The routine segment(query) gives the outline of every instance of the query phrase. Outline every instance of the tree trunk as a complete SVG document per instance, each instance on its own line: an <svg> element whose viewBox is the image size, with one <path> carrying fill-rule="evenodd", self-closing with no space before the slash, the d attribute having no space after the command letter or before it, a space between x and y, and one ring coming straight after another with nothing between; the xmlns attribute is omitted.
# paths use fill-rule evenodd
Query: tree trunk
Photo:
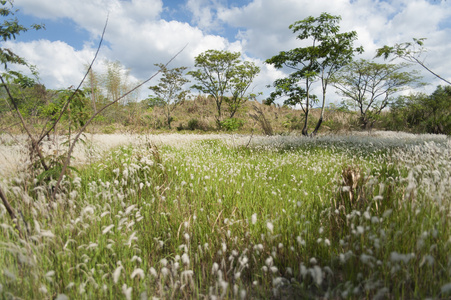
<svg viewBox="0 0 451 300"><path fill-rule="evenodd" d="M314 130L312 133L312 134L314 137L317 133L322 123L324 114L325 102L325 90L323 87L323 99L322 104L320 117Z"/></svg>
<svg viewBox="0 0 451 300"><path fill-rule="evenodd" d="M323 119L323 118L321 115L314 130L312 133L312 134L314 137L317 133L322 123Z"/></svg>
<svg viewBox="0 0 451 300"><path fill-rule="evenodd" d="M309 105L309 96L310 98L309 91L309 80L307 77L306 82L306 104L305 117L304 126L302 130L302 134L305 136L308 136L308 123Z"/></svg>
<svg viewBox="0 0 451 300"><path fill-rule="evenodd" d="M305 118L304 125L302 131L302 135L307 136L308 136L308 117L309 111L307 107L305 114Z"/></svg>

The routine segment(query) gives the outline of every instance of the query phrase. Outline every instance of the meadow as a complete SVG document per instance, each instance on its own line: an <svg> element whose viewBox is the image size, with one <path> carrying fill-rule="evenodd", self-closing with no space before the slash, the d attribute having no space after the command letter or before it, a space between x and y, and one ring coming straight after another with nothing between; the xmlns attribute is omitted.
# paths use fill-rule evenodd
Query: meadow
<svg viewBox="0 0 451 300"><path fill-rule="evenodd" d="M22 154L20 142L1 137L0 153L12 165L3 169L0 184L20 217L19 222L27 235L20 237L4 206L0 206L0 294L2 299L342 299L441 299L451 297L451 140L445 135L419 135L389 132L373 132L342 135L327 135L310 138L298 136L201 135L183 134L120 136L97 135L86 139L89 143L79 149L77 168L66 177L55 200L49 200L54 180L40 182L26 172L26 158L12 159Z"/></svg>

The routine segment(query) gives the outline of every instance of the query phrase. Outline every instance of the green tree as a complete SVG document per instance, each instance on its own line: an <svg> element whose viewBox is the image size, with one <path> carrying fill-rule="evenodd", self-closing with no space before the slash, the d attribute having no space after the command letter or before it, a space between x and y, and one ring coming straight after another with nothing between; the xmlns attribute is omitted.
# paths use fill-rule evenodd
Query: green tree
<svg viewBox="0 0 451 300"><path fill-rule="evenodd" d="M245 100L245 93L260 70L253 62L246 62L242 63L240 60L241 53L237 52L233 53L228 51L209 50L195 57L195 66L197 70L188 72L188 74L195 78L199 82L191 87L211 96L215 99L217 114L216 118L219 127L222 119L223 112L222 107L223 102L227 103L231 119Z"/></svg>
<svg viewBox="0 0 451 300"><path fill-rule="evenodd" d="M434 92L430 95L422 93L400 96L390 107L390 111L388 125L392 127L396 130L406 130L420 133L451 134L451 86L438 86Z"/></svg>
<svg viewBox="0 0 451 300"><path fill-rule="evenodd" d="M159 67L161 72L162 76L158 85L148 87L153 91L157 98L162 102L165 115L167 122L168 127L171 128L171 123L172 119L173 119L171 115L173 111L179 104L183 102L188 95L189 91L183 89L183 85L190 81L184 77L183 72L188 68L184 67L169 69L163 64L154 64Z"/></svg>
<svg viewBox="0 0 451 300"><path fill-rule="evenodd" d="M421 57L423 53L427 52L427 50L424 46L424 42L425 38L413 38L413 42L407 42L396 44L392 46L385 45L384 47L377 49L376 53L376 57L382 57L387 60L391 56L393 60L399 58L411 63L414 63L419 65L438 78L450 85L451 85L451 82L445 79L436 73L427 66L424 61Z"/></svg>
<svg viewBox="0 0 451 300"><path fill-rule="evenodd" d="M276 80L274 83L276 90L270 97L267 103L271 103L279 96L284 96L288 97L287 104L301 104L304 114L304 126L302 132L304 135L308 135L308 128L307 128L309 113L312 103L318 98L310 93L313 82L320 81L322 90L321 115L315 128L313 134L317 133L323 120L327 88L333 75L341 68L352 60L354 54L363 52L363 48L354 48L353 44L357 37L356 31L341 33L339 32L340 28L338 24L341 19L341 16L334 16L327 13L323 13L317 18L311 16L303 20L296 22L288 27L293 30L293 33L297 33L296 38L302 41L307 40L311 43L309 46L296 48L292 50L282 52L265 61L279 69L286 67L294 70L287 79Z"/></svg>
<svg viewBox="0 0 451 300"><path fill-rule="evenodd" d="M419 83L420 77L413 71L400 71L408 65L404 64L381 64L361 59L349 64L336 73L333 82L338 91L350 107L356 107L360 114L360 124L363 129L371 128L383 109L387 107L393 100L393 95Z"/></svg>
<svg viewBox="0 0 451 300"><path fill-rule="evenodd" d="M17 102L9 90L8 83L4 78L6 76L16 76L19 81L22 79L17 75L21 73L13 73L8 69L8 65L13 64L18 64L28 66L27 62L21 57L17 55L9 49L0 47L0 61L3 66L5 71L0 74L0 80L7 95L8 107L11 107L16 113L23 128L27 133L31 141L32 146L38 153L44 168L48 168L43 160L43 155L39 148L38 142L33 137L25 122L25 121L21 113ZM0 35L3 41L14 40L17 35L30 29L34 29L37 30L43 28L43 25L34 24L29 28L20 24L17 18L12 18L16 12L13 9L12 1L0 0L0 15L4 21L0 25ZM14 220L15 224L20 236L22 237L22 233L20 225L17 221L17 216L6 197L6 196L0 187L0 197L12 220Z"/></svg>

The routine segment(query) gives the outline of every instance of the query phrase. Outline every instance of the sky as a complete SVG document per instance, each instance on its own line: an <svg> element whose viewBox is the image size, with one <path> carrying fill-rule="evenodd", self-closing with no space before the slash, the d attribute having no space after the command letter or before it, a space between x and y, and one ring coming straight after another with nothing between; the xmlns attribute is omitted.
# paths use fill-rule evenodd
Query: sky
<svg viewBox="0 0 451 300"><path fill-rule="evenodd" d="M212 49L241 52L243 60L253 61L262 70L251 86L252 93L262 92L261 100L272 91L269 86L276 79L286 76L286 71L275 69L263 62L282 51L300 47L301 43L288 28L290 24L310 16L316 17L325 12L343 17L340 23L341 32L356 31L359 37L354 46L364 46L365 52L356 58L374 59L376 49L383 46L410 41L414 38L426 38L425 47L429 50L422 57L426 65L447 80L451 80L451 0L234 0L14 0L14 8L19 10L16 15L22 25L45 24L46 29L38 31L31 30L18 36L14 41L0 42L0 46L11 49L37 67L40 75L40 82L50 89L60 89L78 85L95 53L107 16L108 24L99 56L94 66L94 71L103 72L106 61L119 61L130 73L130 81L143 81L158 71L154 64L167 62L182 49L187 46L172 62L169 67L194 67L194 57L207 50ZM428 85L420 90L429 93L442 82L418 67ZM328 102L340 101L339 97L331 90ZM146 98L151 92L145 88L140 90L140 98ZM145 87L159 83L157 77Z"/></svg>

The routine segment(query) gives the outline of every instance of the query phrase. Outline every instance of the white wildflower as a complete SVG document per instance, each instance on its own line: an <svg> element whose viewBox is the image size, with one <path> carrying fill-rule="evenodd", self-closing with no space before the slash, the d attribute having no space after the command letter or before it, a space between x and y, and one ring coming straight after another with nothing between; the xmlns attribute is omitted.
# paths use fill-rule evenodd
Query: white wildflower
<svg viewBox="0 0 451 300"><path fill-rule="evenodd" d="M45 277L51 278L52 277L55 275L55 271L52 270L52 271L47 272L45 275Z"/></svg>
<svg viewBox="0 0 451 300"><path fill-rule="evenodd" d="M130 276L131 279L133 279L138 275L142 280L145 276L144 275L144 271L142 269L138 268L136 268L132 273Z"/></svg>
<svg viewBox="0 0 451 300"><path fill-rule="evenodd" d="M158 275L155 268L151 267L150 270L149 269L151 275L156 278Z"/></svg>
<svg viewBox="0 0 451 300"><path fill-rule="evenodd" d="M47 289L44 285L41 285L39 289L40 292L44 294L47 294L48 290Z"/></svg>
<svg viewBox="0 0 451 300"><path fill-rule="evenodd" d="M109 231L116 225L112 224L108 226L102 231L102 234L105 234L109 232Z"/></svg>
<svg viewBox="0 0 451 300"><path fill-rule="evenodd" d="M92 206L88 206L86 207L82 210L82 214L89 214L87 213L93 214L94 212L94 208Z"/></svg>
<svg viewBox="0 0 451 300"><path fill-rule="evenodd" d="M56 298L54 299L57 300L69 300L69 297L67 295L63 294L58 294Z"/></svg>
<svg viewBox="0 0 451 300"><path fill-rule="evenodd" d="M314 266L313 271L314 269L314 276L313 276L317 285L320 286L322 282L323 278L323 276L321 268L318 266Z"/></svg>
<svg viewBox="0 0 451 300"><path fill-rule="evenodd" d="M47 237L52 238L56 236L49 230L44 230L40 232L41 236L43 237Z"/></svg>
<svg viewBox="0 0 451 300"><path fill-rule="evenodd" d="M113 279L114 283L117 283L119 279L121 272L121 271L123 268L121 264L119 262L119 265L115 270L113 274Z"/></svg>
<svg viewBox="0 0 451 300"><path fill-rule="evenodd" d="M357 231L359 234L363 234L364 232L364 227L362 226L357 226Z"/></svg>
<svg viewBox="0 0 451 300"><path fill-rule="evenodd" d="M181 257L181 259L183 263L183 264L188 265L189 265L190 261L189 256L188 257L187 253L184 253Z"/></svg>
<svg viewBox="0 0 451 300"><path fill-rule="evenodd" d="M128 243L123 244L128 246L130 247L133 240L137 240L138 238L136 236L136 232L133 232L129 238L127 242Z"/></svg>
<svg viewBox="0 0 451 300"><path fill-rule="evenodd" d="M270 255L265 261L265 264L270 267L271 266L273 265L273 259Z"/></svg>
<svg viewBox="0 0 451 300"><path fill-rule="evenodd" d="M133 298L131 297L132 291L132 287L128 287L128 289L126 284L123 284L122 289L122 291L125 296L127 300L131 300Z"/></svg>
<svg viewBox="0 0 451 300"><path fill-rule="evenodd" d="M142 261L143 260L139 257L135 255L134 255L131 260L131 262L138 261L140 264Z"/></svg>
<svg viewBox="0 0 451 300"><path fill-rule="evenodd" d="M257 220L257 215L258 214L254 213L251 218L251 222L252 224L256 224Z"/></svg>
<svg viewBox="0 0 451 300"><path fill-rule="evenodd" d="M160 260L160 264L165 267L167 266L168 262L169 261L165 258L164 258Z"/></svg>
<svg viewBox="0 0 451 300"><path fill-rule="evenodd" d="M267 227L270 232L273 233L274 226L271 222L267 222Z"/></svg>

